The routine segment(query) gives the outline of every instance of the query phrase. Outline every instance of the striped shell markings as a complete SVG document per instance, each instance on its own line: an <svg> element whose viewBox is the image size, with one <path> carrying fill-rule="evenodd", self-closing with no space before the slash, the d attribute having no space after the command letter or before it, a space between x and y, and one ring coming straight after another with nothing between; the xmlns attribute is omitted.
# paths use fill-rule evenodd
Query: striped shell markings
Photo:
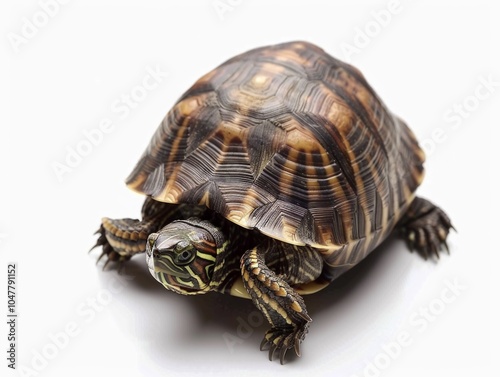
<svg viewBox="0 0 500 377"><path fill-rule="evenodd" d="M357 69L332 57L316 46L305 42L292 42L253 50L232 58L201 78L182 96L165 117L127 182L130 188L164 202L203 204L244 228L253 228L270 237L296 245L312 245L320 250L327 264L333 268L354 266L387 236L410 203L423 177L423 154L412 133L403 122L388 110Z"/></svg>

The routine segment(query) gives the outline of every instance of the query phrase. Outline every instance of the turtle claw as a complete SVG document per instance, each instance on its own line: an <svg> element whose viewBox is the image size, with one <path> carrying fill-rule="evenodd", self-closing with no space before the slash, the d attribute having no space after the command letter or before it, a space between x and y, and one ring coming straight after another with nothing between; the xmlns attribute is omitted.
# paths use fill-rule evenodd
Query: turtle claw
<svg viewBox="0 0 500 377"><path fill-rule="evenodd" d="M112 257L110 256L114 254L110 253L108 255L108 260L107 258L105 263L104 261L104 266L102 266L102 270L105 271L106 271L106 267L108 267L109 263L113 260L111 259ZM107 254L105 253L103 252L103 254Z"/></svg>
<svg viewBox="0 0 500 377"><path fill-rule="evenodd" d="M100 255L96 261L96 264L97 266L99 262L102 258L103 257L107 254L106 253L104 250Z"/></svg>
<svg viewBox="0 0 500 377"><path fill-rule="evenodd" d="M448 255L450 255L450 252L449 247L445 239L442 243L442 244L445 248L447 252Z"/></svg>
<svg viewBox="0 0 500 377"><path fill-rule="evenodd" d="M280 364L284 364L286 355L288 350L293 348L297 356L301 357L300 345L308 331L309 324L305 323L302 327L273 328L267 331L260 345L260 350L263 351L269 348L269 360L272 361L276 353L279 355Z"/></svg>
<svg viewBox="0 0 500 377"><path fill-rule="evenodd" d="M281 347L280 354L280 364L283 365L284 363L285 357L288 350L288 348L283 347L282 349Z"/></svg>
<svg viewBox="0 0 500 377"><path fill-rule="evenodd" d="M88 253L92 252L94 249L100 246L109 245L105 236L105 231L102 225L100 227L94 234L95 235L99 234L99 236L95 244L89 249ZM101 254L101 256L98 260L103 256Z"/></svg>
<svg viewBox="0 0 500 377"><path fill-rule="evenodd" d="M267 340L265 336L261 342L260 347L260 351L264 351L268 349L267 347L269 346L268 340Z"/></svg>
<svg viewBox="0 0 500 377"><path fill-rule="evenodd" d="M408 246L411 251L415 249L420 253L425 260L433 256L438 260L440 257L439 252L444 248L449 255L449 249L446 240L450 230L451 229L455 230L449 218L442 210L431 203L421 198L417 198L421 207L404 221L402 228Z"/></svg>
<svg viewBox="0 0 500 377"><path fill-rule="evenodd" d="M102 252L99 256L96 261L96 266L105 255L107 258L103 266L103 272L111 262L118 262L118 271L121 275L122 269L123 271L124 262L130 259L130 256L124 256L115 251L108 241L106 237L105 230L102 224L101 227L97 230L95 234L100 234L96 243L89 251L89 253L97 247L102 246Z"/></svg>

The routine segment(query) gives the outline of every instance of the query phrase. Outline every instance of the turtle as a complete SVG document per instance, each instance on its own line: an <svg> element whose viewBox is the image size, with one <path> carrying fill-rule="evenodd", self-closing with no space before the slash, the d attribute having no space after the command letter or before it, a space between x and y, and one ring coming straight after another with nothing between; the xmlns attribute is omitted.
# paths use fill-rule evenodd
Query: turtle
<svg viewBox="0 0 500 377"><path fill-rule="evenodd" d="M134 255L145 253L150 274L168 290L184 295L195 295L214 291L251 299L272 327L265 333L260 349L269 351L269 360L278 358L283 365L287 351L292 349L300 356L302 343L312 321L302 296L317 292L362 261L394 230L425 258L437 259L441 251L448 248L446 241L452 225L446 213L431 202L414 194L423 179L425 156L415 136L402 119L390 112L357 68L333 57L311 42L296 41L256 48L231 58L200 78L180 97L164 118L126 182L129 188L146 196L140 220L102 218L95 247L102 246L102 257L121 266Z"/></svg>

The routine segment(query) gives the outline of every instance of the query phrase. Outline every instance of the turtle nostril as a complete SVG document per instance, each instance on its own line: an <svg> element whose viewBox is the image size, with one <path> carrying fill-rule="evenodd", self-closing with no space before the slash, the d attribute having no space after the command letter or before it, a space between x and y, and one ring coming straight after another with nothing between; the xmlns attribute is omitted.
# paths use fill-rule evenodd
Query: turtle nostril
<svg viewBox="0 0 500 377"><path fill-rule="evenodd" d="M158 256L158 255L157 249L154 248L154 249L147 247L146 250L146 255L149 257L157 258Z"/></svg>

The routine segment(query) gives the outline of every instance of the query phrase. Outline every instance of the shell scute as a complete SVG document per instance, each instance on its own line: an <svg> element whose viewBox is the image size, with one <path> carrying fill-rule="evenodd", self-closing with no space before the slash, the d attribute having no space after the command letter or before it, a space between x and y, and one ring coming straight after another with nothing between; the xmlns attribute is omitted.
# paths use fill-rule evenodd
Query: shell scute
<svg viewBox="0 0 500 377"><path fill-rule="evenodd" d="M361 259L390 232L412 198L413 193L422 180L424 155L409 128L388 110L357 69L330 56L318 47L305 42L294 42L255 49L232 58L198 80L181 98L166 116L127 182L131 188L165 202L203 204L244 228L254 228L271 237L297 245L308 244L324 250L326 263L332 265L352 264Z"/></svg>

